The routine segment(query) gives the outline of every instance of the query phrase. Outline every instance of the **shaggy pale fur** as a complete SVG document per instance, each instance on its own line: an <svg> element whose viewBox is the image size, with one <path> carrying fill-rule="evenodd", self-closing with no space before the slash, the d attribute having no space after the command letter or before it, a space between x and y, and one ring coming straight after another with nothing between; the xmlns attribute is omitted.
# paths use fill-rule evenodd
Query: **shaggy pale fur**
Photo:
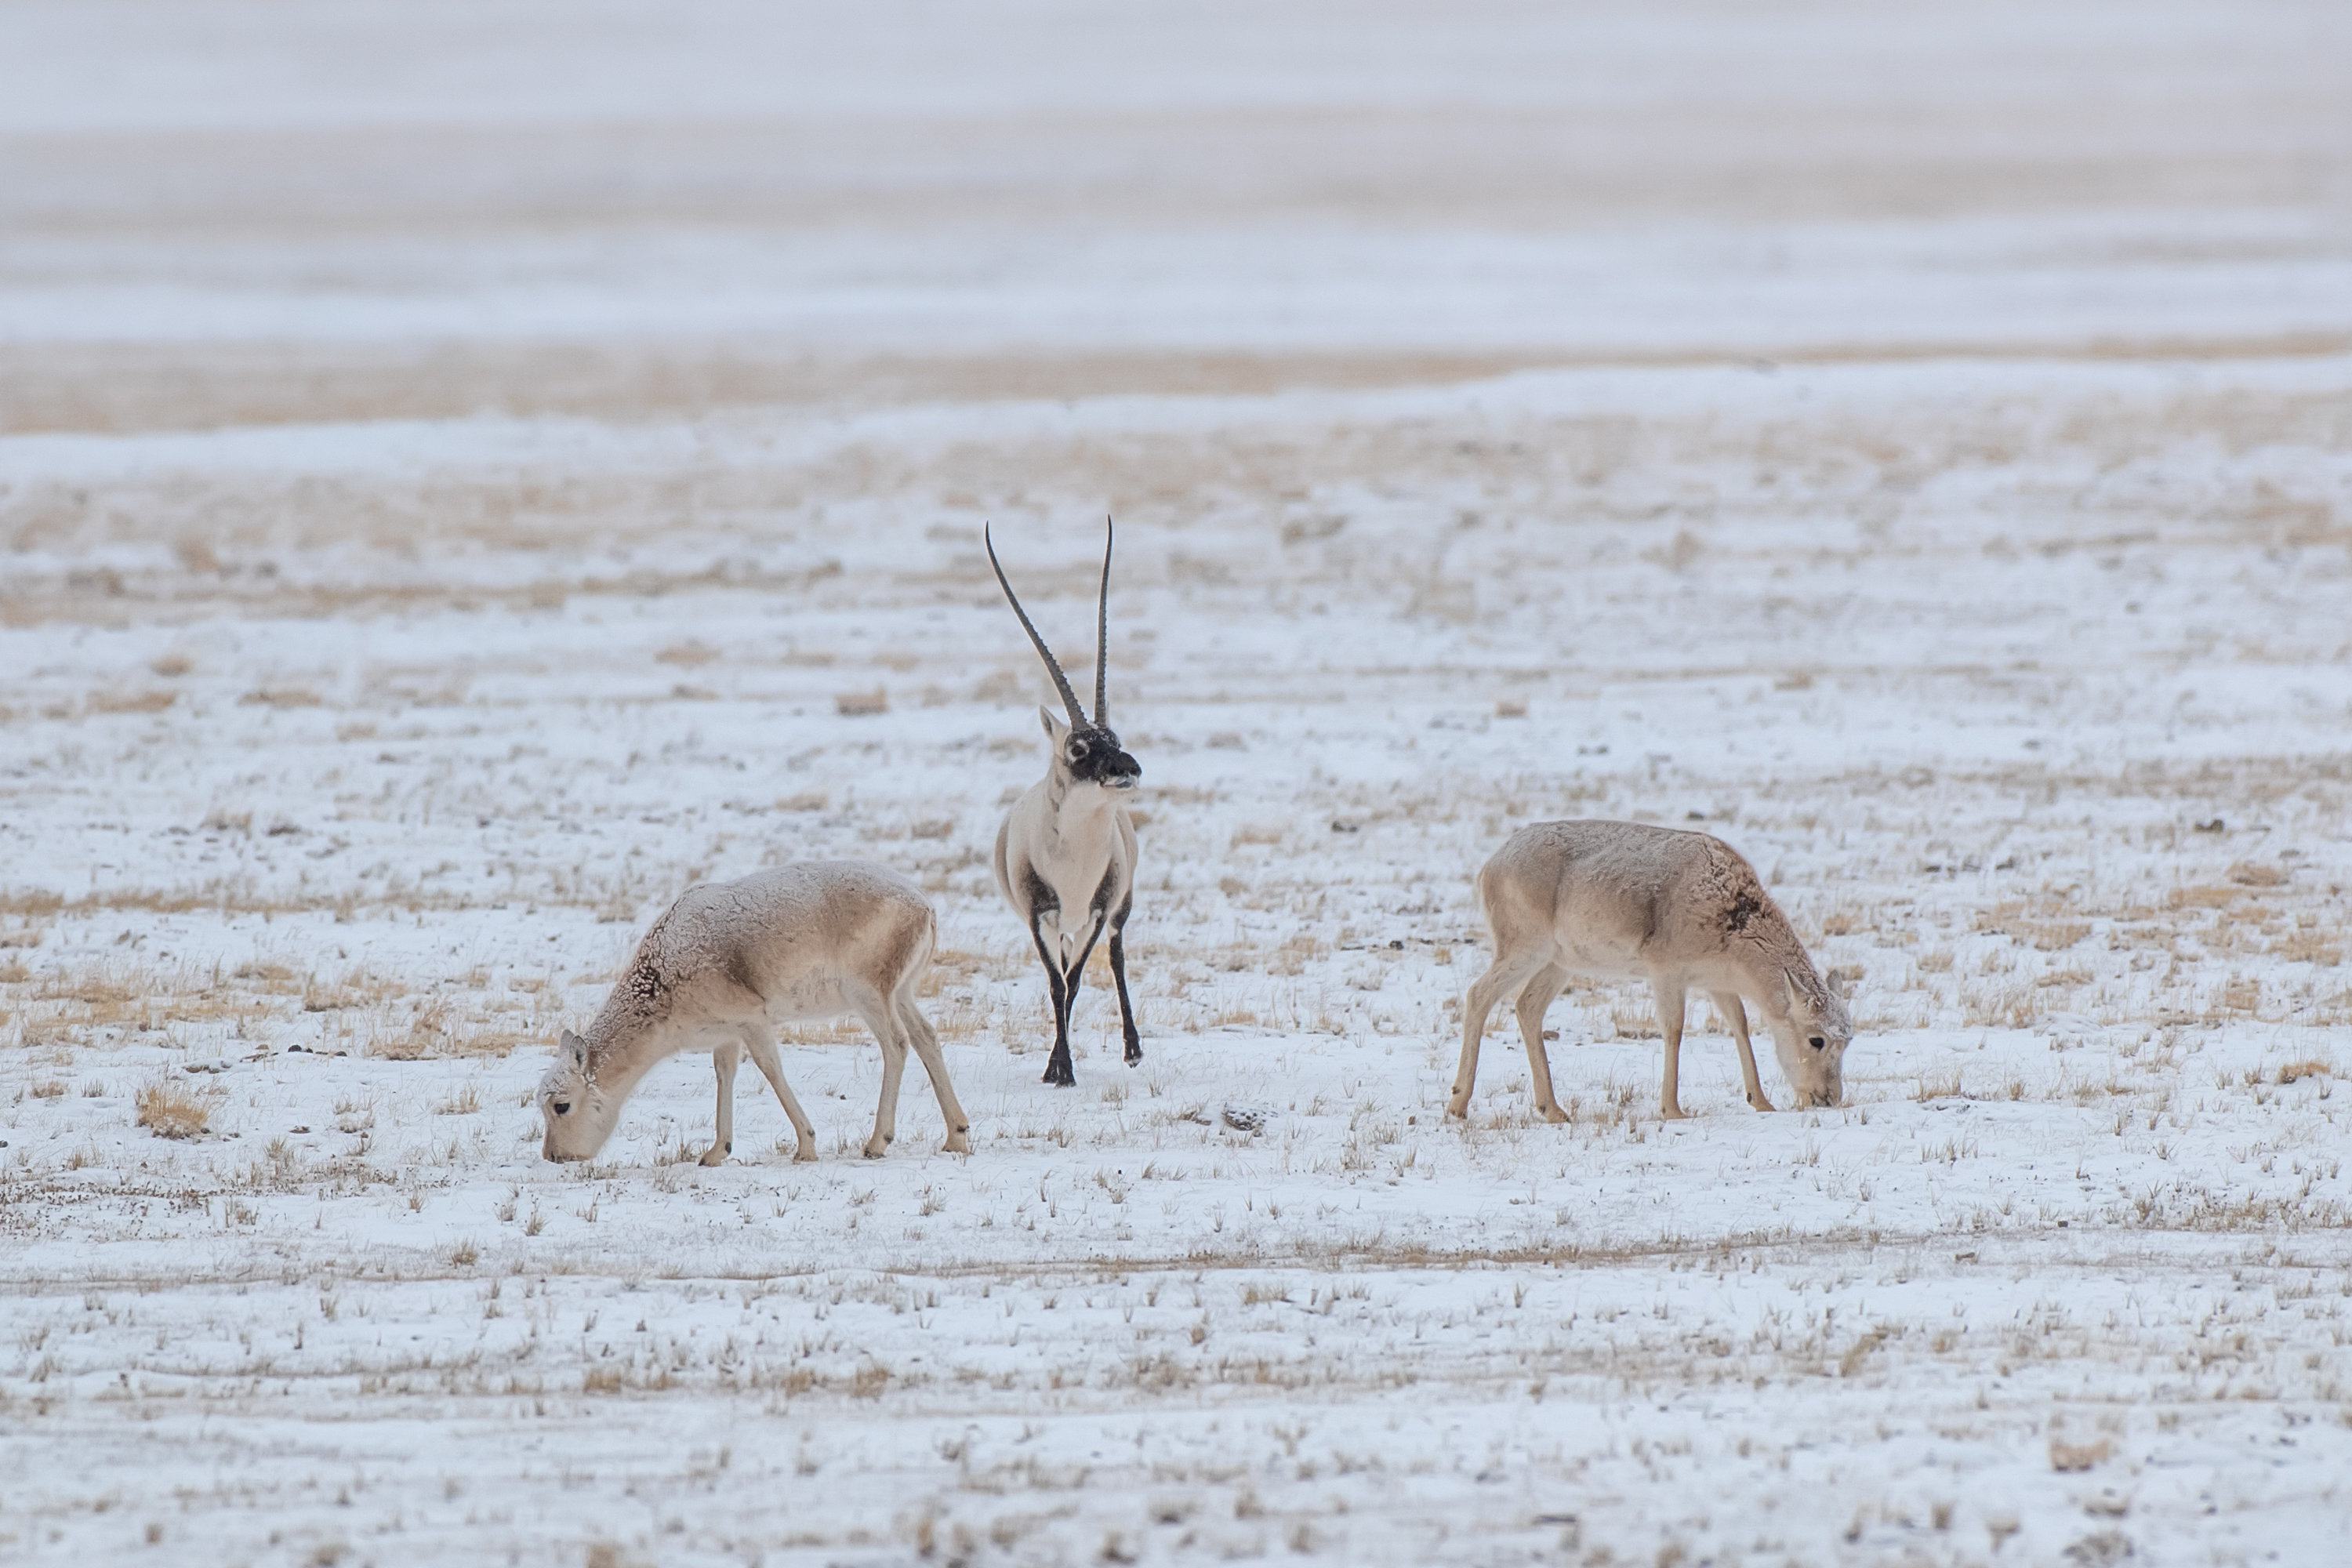
<svg viewBox="0 0 2352 1568"><path fill-rule="evenodd" d="M1665 1045L1661 1113L1678 1120L1678 1066L1687 991L1705 989L1735 1037L1749 1105L1771 1110L1758 1074L1742 1000L1756 1005L1773 1034L1777 1058L1801 1106L1835 1106L1842 1099L1842 1061L1853 1030L1845 1004L1824 981L1746 858L1711 836L1618 821L1577 820L1532 825L1513 835L1478 873L1477 889L1495 948L1492 966L1469 989L1464 1012L1461 1061L1447 1108L1451 1116L1465 1115L1486 1020L1497 1001L1515 996L1538 1110L1550 1121L1568 1120L1555 1100L1541 1027L1543 1014L1571 975L1646 981L1653 989Z"/></svg>
<svg viewBox="0 0 2352 1568"><path fill-rule="evenodd" d="M877 865L845 861L793 865L688 889L652 926L584 1036L563 1032L557 1060L539 1089L547 1159L592 1158L609 1136L623 1103L653 1066L682 1049L709 1048L717 1076L717 1138L700 1163L719 1164L732 1149L732 1079L745 1051L774 1090L797 1134L797 1160L816 1158L814 1128L782 1077L773 1025L856 1015L874 1034L884 1053L884 1073L874 1132L863 1152L879 1158L894 1136L896 1102L908 1048L921 1059L946 1120L948 1152L968 1152L968 1121L949 1080L936 1035L915 1004L916 988L935 950L935 916L921 892L908 879Z"/></svg>

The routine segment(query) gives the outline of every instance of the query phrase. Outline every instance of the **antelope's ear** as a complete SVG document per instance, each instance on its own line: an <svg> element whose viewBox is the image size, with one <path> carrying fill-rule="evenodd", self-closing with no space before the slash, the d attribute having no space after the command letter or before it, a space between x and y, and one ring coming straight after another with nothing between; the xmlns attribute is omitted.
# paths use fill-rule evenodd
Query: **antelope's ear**
<svg viewBox="0 0 2352 1568"><path fill-rule="evenodd" d="M1069 725L1052 712L1050 709L1041 705L1038 710L1045 731L1052 742L1057 752L1063 742L1071 731Z"/></svg>
<svg viewBox="0 0 2352 1568"><path fill-rule="evenodd" d="M1804 994L1799 986L1793 973L1784 970L1783 976L1789 1010L1793 1014L1801 1008L1804 1002Z"/></svg>
<svg viewBox="0 0 2352 1568"><path fill-rule="evenodd" d="M584 1042L568 1028L562 1031L560 1045L560 1051L576 1065L584 1066L586 1054Z"/></svg>

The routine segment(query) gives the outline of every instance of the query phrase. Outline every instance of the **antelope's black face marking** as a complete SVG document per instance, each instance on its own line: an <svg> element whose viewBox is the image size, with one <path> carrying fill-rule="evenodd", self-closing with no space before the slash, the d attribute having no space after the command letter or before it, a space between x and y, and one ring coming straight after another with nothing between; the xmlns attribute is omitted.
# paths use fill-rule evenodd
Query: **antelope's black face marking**
<svg viewBox="0 0 2352 1568"><path fill-rule="evenodd" d="M1140 767L1133 757L1122 750L1115 733L1105 729L1095 727L1072 731L1064 745L1064 759L1074 778L1120 792L1135 789L1139 780Z"/></svg>

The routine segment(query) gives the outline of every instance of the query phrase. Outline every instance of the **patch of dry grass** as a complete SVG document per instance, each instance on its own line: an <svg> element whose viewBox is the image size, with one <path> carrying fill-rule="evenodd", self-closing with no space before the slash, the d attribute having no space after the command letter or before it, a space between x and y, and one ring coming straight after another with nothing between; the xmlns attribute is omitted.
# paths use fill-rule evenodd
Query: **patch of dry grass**
<svg viewBox="0 0 2352 1568"><path fill-rule="evenodd" d="M1288 938L1265 956L1265 962L1267 972L1277 976L1294 977L1301 973L1308 962L1320 955L1323 946L1311 931L1298 931Z"/></svg>
<svg viewBox="0 0 2352 1568"><path fill-rule="evenodd" d="M2332 941L2324 933L2315 930L2299 929L2275 939L2268 944L2269 953L2287 962L2309 963L2318 967L2335 967L2342 962L2344 949L2340 941Z"/></svg>
<svg viewBox="0 0 2352 1568"><path fill-rule="evenodd" d="M88 1024L120 1023L144 1014L144 1003L151 999L194 988L187 975L166 975L147 965L131 963L98 964L50 970L41 976L32 994L37 1000L58 1005L58 1012Z"/></svg>
<svg viewBox="0 0 2352 1568"><path fill-rule="evenodd" d="M2052 1468L2063 1474L2088 1471L2109 1458L2113 1452L2113 1443L2104 1438L2088 1443L2077 1444L2053 1437L2049 1444L2049 1457Z"/></svg>
<svg viewBox="0 0 2352 1568"><path fill-rule="evenodd" d="M302 1011L310 1013L363 1008L381 1005L400 994L404 988L400 983L363 968L354 968L329 980L314 974L306 978L302 989Z"/></svg>
<svg viewBox="0 0 2352 1568"><path fill-rule="evenodd" d="M204 1133L208 1124L210 1111L202 1098L164 1079L140 1089L135 1099L135 1124L149 1129L160 1136L174 1140L191 1139Z"/></svg>
<svg viewBox="0 0 2352 1568"><path fill-rule="evenodd" d="M436 1058L485 1056L503 1058L530 1037L503 1020L487 1020L460 1015L446 998L435 998L420 1003L406 1022L394 1022L387 1010L373 1020L365 1042L367 1055L383 1059L407 1061Z"/></svg>
<svg viewBox="0 0 2352 1568"><path fill-rule="evenodd" d="M2017 933L2024 938L2038 951L2048 952L2063 951L2074 946L2090 934L2093 929L2090 922L2082 921L2023 921Z"/></svg>
<svg viewBox="0 0 2352 1568"><path fill-rule="evenodd" d="M918 995L927 999L968 988L976 976L1000 980L1014 978L1027 971L1028 965L1016 961L1009 964L1003 958L954 949L936 951L931 965L918 984Z"/></svg>
<svg viewBox="0 0 2352 1568"><path fill-rule="evenodd" d="M150 689L142 691L93 693L87 700L87 710L94 714L132 714L159 712L173 706L178 699L178 693L167 690Z"/></svg>
<svg viewBox="0 0 2352 1568"><path fill-rule="evenodd" d="M1966 1026L1972 1027L2027 1028L2038 1015L2039 1006L2032 997L2032 987L2011 984L1972 984L1964 987L1960 997Z"/></svg>
<svg viewBox="0 0 2352 1568"><path fill-rule="evenodd" d="M63 895L47 889L20 889L0 892L0 911L19 916L54 916L67 906Z"/></svg>
<svg viewBox="0 0 2352 1568"><path fill-rule="evenodd" d="M280 710L315 708L323 706L323 699L317 691L303 687L262 687L247 692L238 700L241 706L264 706Z"/></svg>
<svg viewBox="0 0 2352 1568"><path fill-rule="evenodd" d="M301 994L309 983L289 966L273 963L257 961L241 965L232 973L232 979L246 983L247 988L265 994L287 995Z"/></svg>
<svg viewBox="0 0 2352 1568"><path fill-rule="evenodd" d="M2004 900L1974 914L1974 927L1983 934L2006 934L2042 952L2061 952L2072 947L2091 934L2094 925L2073 908L2065 896L2044 893L2025 899Z"/></svg>

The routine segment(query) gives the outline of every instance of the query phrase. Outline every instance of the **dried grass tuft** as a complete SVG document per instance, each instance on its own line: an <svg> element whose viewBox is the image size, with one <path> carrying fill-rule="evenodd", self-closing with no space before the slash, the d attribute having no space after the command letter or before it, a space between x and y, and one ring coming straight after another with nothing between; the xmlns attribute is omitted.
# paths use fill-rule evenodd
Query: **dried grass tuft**
<svg viewBox="0 0 2352 1568"><path fill-rule="evenodd" d="M2049 1455L2052 1469L2063 1473L2076 1473L2089 1470L2110 1457L2113 1451L2112 1444L2106 1438L2085 1444L2075 1444L2053 1437L2049 1444Z"/></svg>
<svg viewBox="0 0 2352 1568"><path fill-rule="evenodd" d="M201 1098L165 1079L143 1087L136 1095L136 1124L147 1128L162 1137L175 1140L192 1139L203 1133L208 1125L209 1110Z"/></svg>
<svg viewBox="0 0 2352 1568"><path fill-rule="evenodd" d="M315 691L302 687L264 687L247 692L239 700L241 706L263 706L280 710L320 707L324 700Z"/></svg>
<svg viewBox="0 0 2352 1568"><path fill-rule="evenodd" d="M1625 1039L1663 1039L1663 1032L1654 1007L1635 1006L1612 1006L1609 1012L1615 1037Z"/></svg>
<svg viewBox="0 0 2352 1568"><path fill-rule="evenodd" d="M178 693L167 690L152 689L133 692L110 691L91 694L87 702L88 710L95 714L129 714L159 712L171 707L178 699Z"/></svg>

